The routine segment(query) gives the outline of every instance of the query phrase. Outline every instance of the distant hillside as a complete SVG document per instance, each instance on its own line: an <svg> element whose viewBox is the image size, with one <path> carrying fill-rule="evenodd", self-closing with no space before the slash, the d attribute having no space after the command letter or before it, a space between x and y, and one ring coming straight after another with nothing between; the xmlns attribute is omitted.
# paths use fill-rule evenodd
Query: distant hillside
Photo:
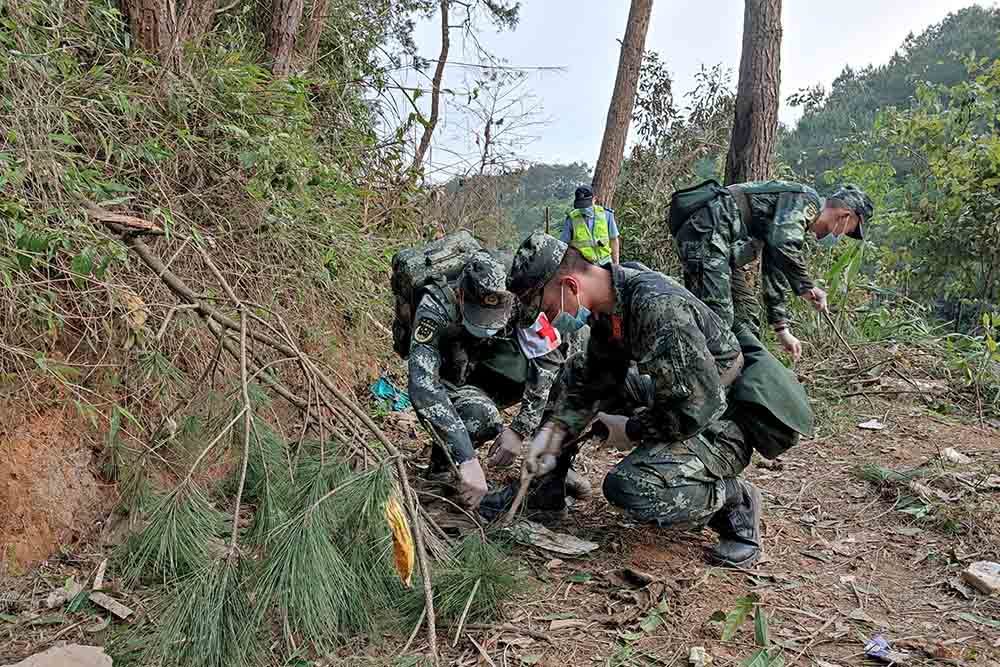
<svg viewBox="0 0 1000 667"><path fill-rule="evenodd" d="M780 158L798 175L822 183L822 175L826 170L840 166L842 160L840 144L858 130L870 128L878 110L891 106L908 107L920 81L951 85L965 79L968 73L962 61L969 56L995 58L1000 56L1000 9L973 6L951 14L919 35L910 34L887 64L877 67L870 66L857 71L847 68L834 81L828 95L816 89L811 94L795 95L805 107L805 112L795 129L783 131L778 150Z"/></svg>
<svg viewBox="0 0 1000 667"><path fill-rule="evenodd" d="M452 179L443 188L456 200L474 200L476 205L467 205L447 216L454 225L476 228L475 220L482 216L492 208L500 223L513 225L512 238L497 240L515 246L527 235L544 225L545 210L548 206L552 225L561 224L565 211L571 207L576 186L591 183L591 169L585 162L567 164L535 164L516 172L507 174L463 177ZM469 209L476 211L470 216Z"/></svg>

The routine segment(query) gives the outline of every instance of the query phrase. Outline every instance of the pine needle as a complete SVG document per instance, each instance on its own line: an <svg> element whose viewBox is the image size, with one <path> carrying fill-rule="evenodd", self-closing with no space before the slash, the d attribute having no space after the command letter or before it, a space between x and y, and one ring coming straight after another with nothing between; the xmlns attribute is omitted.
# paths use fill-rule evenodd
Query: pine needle
<svg viewBox="0 0 1000 667"><path fill-rule="evenodd" d="M357 501L344 501L345 496L357 493L361 487L342 464L324 464L310 457L303 461L296 475L296 515L273 533L269 539L270 549L263 566L258 595L263 610L275 606L286 620L291 632L321 649L332 649L343 635L353 630L367 629L372 626L373 598L335 541L334 534L338 526L336 506L340 501L357 508ZM342 487L335 498L329 498L317 505L330 491Z"/></svg>
<svg viewBox="0 0 1000 667"><path fill-rule="evenodd" d="M457 622L469 605L465 622L481 622L494 620L500 614L502 603L514 593L520 585L515 563L506 544L484 541L478 532L465 538L457 547L453 563L434 573L435 597L435 611L439 620L446 622ZM407 599L406 609L414 620L423 609L424 601L418 585L414 585L415 591Z"/></svg>
<svg viewBox="0 0 1000 667"><path fill-rule="evenodd" d="M172 592L170 606L166 609L159 626L157 641L148 648L152 656L162 657L162 665L174 665L188 667L248 667L259 662L260 650L258 624L249 620L260 617L253 613L253 607L246 588L246 568L237 557L218 559L184 578Z"/></svg>
<svg viewBox="0 0 1000 667"><path fill-rule="evenodd" d="M132 585L145 576L165 583L177 577L201 569L209 559L208 546L212 538L219 534L223 528L224 518L212 505L204 494L190 481L184 481L160 500L149 514L147 525L143 530L129 538L118 550L118 559L123 562L122 573L126 585Z"/></svg>

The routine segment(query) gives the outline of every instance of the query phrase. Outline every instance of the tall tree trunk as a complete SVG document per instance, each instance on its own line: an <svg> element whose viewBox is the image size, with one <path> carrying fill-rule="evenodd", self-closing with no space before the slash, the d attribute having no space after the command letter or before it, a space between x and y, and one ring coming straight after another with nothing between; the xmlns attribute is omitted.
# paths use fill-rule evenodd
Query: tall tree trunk
<svg viewBox="0 0 1000 667"><path fill-rule="evenodd" d="M730 145L727 156L724 180L726 185L769 178L777 134L777 118L779 102L781 27L781 0L745 0L744 30L735 114ZM734 284L740 280L753 295L759 294L760 258L758 253L754 260L735 270L742 275L733 277ZM748 305L749 310L737 314L757 328L760 317L759 308Z"/></svg>
<svg viewBox="0 0 1000 667"><path fill-rule="evenodd" d="M449 18L449 0L441 0L440 4L441 14L441 48L432 81L430 118L424 123L424 131L415 152L412 170L418 172L421 168L427 151L429 147L434 130L438 121L440 100L441 85L450 47Z"/></svg>
<svg viewBox="0 0 1000 667"><path fill-rule="evenodd" d="M730 184L768 178L777 135L777 118L779 102L781 27L781 0L745 0L744 30L738 88L732 136L726 162L725 183Z"/></svg>
<svg viewBox="0 0 1000 667"><path fill-rule="evenodd" d="M189 0L183 17L178 23L184 27L179 29L181 42L194 41L199 41L211 30L214 19L218 0Z"/></svg>
<svg viewBox="0 0 1000 667"><path fill-rule="evenodd" d="M128 18L130 33L135 44L145 52L159 56L164 55L171 46L174 27L174 3L170 0L123 0L122 5Z"/></svg>
<svg viewBox="0 0 1000 667"><path fill-rule="evenodd" d="M304 0L273 0L271 21L267 36L267 50L272 60L272 74L280 77L287 76L291 70L291 60L294 50L296 35L302 18L304 7Z"/></svg>
<svg viewBox="0 0 1000 667"><path fill-rule="evenodd" d="M620 172L629 125L633 111L636 91L653 0L632 0L614 88L608 112L606 126L592 184L596 201L605 206L612 206L616 182Z"/></svg>
<svg viewBox="0 0 1000 667"><path fill-rule="evenodd" d="M328 0L314 0L311 10L308 24L303 37L300 50L310 64L316 57L319 42L326 23L327 15Z"/></svg>

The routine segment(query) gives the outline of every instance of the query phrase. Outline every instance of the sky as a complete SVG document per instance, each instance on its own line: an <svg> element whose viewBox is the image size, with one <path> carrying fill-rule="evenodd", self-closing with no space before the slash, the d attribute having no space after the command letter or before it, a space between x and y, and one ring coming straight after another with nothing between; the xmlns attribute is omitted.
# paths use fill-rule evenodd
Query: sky
<svg viewBox="0 0 1000 667"><path fill-rule="evenodd" d="M613 88L629 7L629 0L522 0L519 24L513 32L497 33L491 25L484 25L478 40L487 50L512 65L530 67L562 67L560 71L531 70L526 84L548 123L525 133L537 138L519 152L528 160L559 163L583 161L593 165L597 157ZM784 103L789 94L818 82L827 88L846 65L855 68L886 63L910 32L919 33L951 12L973 4L994 4L967 0L784 0L779 120L793 125L800 113ZM735 90L740 58L744 2L737 0L709 3L702 0L655 0L645 49L658 51L672 74L675 101L694 86L694 75L702 65L722 64L732 69L732 82ZM469 122L453 104L444 109L431 156L431 166L447 171L461 156L477 152ZM440 26L436 19L418 23L415 37L421 56L435 58L440 46ZM477 62L473 46L453 29L451 61ZM465 90L472 68L448 65L445 72L445 87ZM417 101L424 107L429 103L426 98Z"/></svg>

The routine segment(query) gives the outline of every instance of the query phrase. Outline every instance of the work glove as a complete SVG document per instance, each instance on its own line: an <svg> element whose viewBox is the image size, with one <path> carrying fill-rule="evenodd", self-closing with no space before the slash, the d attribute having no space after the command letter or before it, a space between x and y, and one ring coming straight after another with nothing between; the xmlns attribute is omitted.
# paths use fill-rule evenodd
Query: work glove
<svg viewBox="0 0 1000 667"><path fill-rule="evenodd" d="M540 476L555 469L556 457L560 451L565 435L563 428L549 421L536 434L529 444L528 450L525 457L525 470L535 476Z"/></svg>
<svg viewBox="0 0 1000 667"><path fill-rule="evenodd" d="M505 467L510 465L521 450L523 442L522 437L514 431L508 427L503 430L493 443L488 461L489 467Z"/></svg>
<svg viewBox="0 0 1000 667"><path fill-rule="evenodd" d="M794 361L798 361L801 355L802 349L802 344L793 334L792 336L790 329L786 328L776 332L776 338L786 352L790 354Z"/></svg>
<svg viewBox="0 0 1000 667"><path fill-rule="evenodd" d="M810 302L811 304L817 312L824 312L828 311L827 293L819 287L814 287L801 294L801 297Z"/></svg>
<svg viewBox="0 0 1000 667"><path fill-rule="evenodd" d="M630 451L636 444L627 436L626 426L629 417L622 415L615 415L602 412L598 412L595 418L607 428L608 434L603 442L604 446L613 448L620 451Z"/></svg>
<svg viewBox="0 0 1000 667"><path fill-rule="evenodd" d="M473 458L458 465L459 477L459 496L463 503L470 509L477 509L482 499L486 494L488 489L485 475L478 458Z"/></svg>

